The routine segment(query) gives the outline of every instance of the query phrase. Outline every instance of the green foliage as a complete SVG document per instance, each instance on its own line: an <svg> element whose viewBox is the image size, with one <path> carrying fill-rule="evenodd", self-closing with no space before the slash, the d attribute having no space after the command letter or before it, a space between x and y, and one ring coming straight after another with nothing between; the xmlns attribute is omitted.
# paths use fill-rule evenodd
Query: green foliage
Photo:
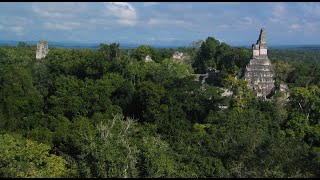
<svg viewBox="0 0 320 180"><path fill-rule="evenodd" d="M2 152L0 155L0 177L31 178L41 178L45 177L54 178L68 177L73 173L72 170L66 167L67 161L61 157L57 156L53 154L49 154L50 147L48 145L42 144L26 139L25 139L18 135L2 134L4 135L0 135L0 151Z"/></svg>
<svg viewBox="0 0 320 180"><path fill-rule="evenodd" d="M145 57L148 55L153 59L157 58L156 57L156 50L153 48L149 46L143 45L141 45L132 52L131 56L135 59L139 61L144 61Z"/></svg>
<svg viewBox="0 0 320 180"><path fill-rule="evenodd" d="M79 167L80 175L83 177L100 177L104 178L113 177L134 177L138 174L135 164L137 161L137 155L138 151L136 145L132 143L131 138L133 132L134 134L134 126L135 122L131 119L124 119L118 115L111 120L105 121L100 123L96 126L96 130L93 135L83 136L81 140L86 143L82 146L82 151L79 157L80 158Z"/></svg>
<svg viewBox="0 0 320 180"><path fill-rule="evenodd" d="M290 106L292 109L291 113L289 114L290 118L286 123L288 133L294 131L290 134L292 134L298 138L302 138L314 146L320 147L320 141L319 137L320 133L320 118L319 120L320 112L320 88L314 85L306 88L302 87L297 87L292 89L292 92L290 98Z"/></svg>
<svg viewBox="0 0 320 180"><path fill-rule="evenodd" d="M9 129L22 128L30 128L30 123L29 125L28 120L33 113L40 111L43 105L43 102L39 93L33 86L31 73L28 69L21 67L15 67L11 65L0 67L0 87L0 110L3 117L1 124L2 125Z"/></svg>
<svg viewBox="0 0 320 180"><path fill-rule="evenodd" d="M291 62L301 62L305 63L310 64L316 63L319 64L320 55L319 50L319 48L274 48L269 48L268 51L269 58L272 60L282 60L290 63Z"/></svg>
<svg viewBox="0 0 320 180"><path fill-rule="evenodd" d="M279 83L286 82L289 74L294 70L293 66L287 62L283 61L276 61L272 63L273 69L275 73L276 78L276 82Z"/></svg>
<svg viewBox="0 0 320 180"><path fill-rule="evenodd" d="M231 90L233 93L232 107L236 108L239 112L240 111L248 107L249 103L254 100L253 90L248 87L248 82L245 80L238 80L236 79L232 76L228 76L225 81L230 88L231 86Z"/></svg>
<svg viewBox="0 0 320 180"><path fill-rule="evenodd" d="M66 49L50 47L50 53L41 62L35 59L35 47L21 43L16 47L0 47L0 133L0 167L0 177L7 177L157 177L213 177L320 177L320 126L319 122L320 112L320 64L309 64L316 61L317 52L305 53L292 57L298 51L270 51L277 84L284 83L289 84L289 102L282 92L276 92L271 100L266 101L257 99L246 81L234 79L237 74L250 58L251 54L248 49L232 47L209 36L205 41L195 42L191 48L158 49L146 46L130 49L122 49L118 43L103 44L97 49ZM205 73L211 67L220 71L207 79L205 84L195 80L195 73ZM186 53L191 57L186 61L173 60L172 56L175 51ZM230 89L234 95L228 97L221 97L222 87ZM143 62L146 55L152 56L153 63ZM228 109L220 109L220 105L228 105ZM312 55L311 62L302 62Z"/></svg>
<svg viewBox="0 0 320 180"><path fill-rule="evenodd" d="M155 116L161 112L159 108L160 104L161 106L161 101L165 94L165 89L161 86L154 83L150 81L143 81L139 86L136 95L137 111L141 113L139 117L144 119L149 122L154 122L155 120Z"/></svg>
<svg viewBox="0 0 320 180"><path fill-rule="evenodd" d="M176 177L176 173L178 165L174 158L172 154L172 151L167 143L161 140L160 137L144 136L142 140L141 151L140 149L139 161L140 159L138 166L140 174L140 177L150 178L169 177Z"/></svg>
<svg viewBox="0 0 320 180"><path fill-rule="evenodd" d="M29 46L24 42L19 42L17 46L19 48L27 48Z"/></svg>
<svg viewBox="0 0 320 180"><path fill-rule="evenodd" d="M236 74L241 67L246 64L244 63L249 60L250 54L248 50L243 48L233 48L225 43L221 43L217 40L212 37L208 37L205 42L201 43L201 45L196 55L195 60L192 65L196 72L202 74L206 72L209 67L222 70L224 74L225 73Z"/></svg>

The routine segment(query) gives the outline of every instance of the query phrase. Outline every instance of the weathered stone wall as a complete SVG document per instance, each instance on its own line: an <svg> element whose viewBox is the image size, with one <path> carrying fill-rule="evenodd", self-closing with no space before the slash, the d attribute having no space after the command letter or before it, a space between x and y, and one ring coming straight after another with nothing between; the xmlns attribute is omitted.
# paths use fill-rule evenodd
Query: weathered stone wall
<svg viewBox="0 0 320 180"><path fill-rule="evenodd" d="M173 59L178 60L185 60L183 61L188 60L190 59L190 57L188 54L181 52L177 51L176 50L172 56Z"/></svg>
<svg viewBox="0 0 320 180"><path fill-rule="evenodd" d="M258 40L257 43L252 46L253 56L245 68L244 75L244 79L248 81L251 88L255 90L257 94L257 97L263 97L265 98L271 93L275 86L274 83L275 83L274 76L275 76L272 67L271 62L268 58L267 54L266 35L265 29L261 29L260 35Z"/></svg>
<svg viewBox="0 0 320 180"><path fill-rule="evenodd" d="M148 55L145 57L145 62L153 62L152 58Z"/></svg>
<svg viewBox="0 0 320 180"><path fill-rule="evenodd" d="M49 49L48 48L48 43L46 41L40 40L39 42L38 40L36 54L36 59L41 59L45 57L48 53Z"/></svg>
<svg viewBox="0 0 320 180"><path fill-rule="evenodd" d="M181 52L175 51L172 57L174 59L182 59L183 55L183 53Z"/></svg>

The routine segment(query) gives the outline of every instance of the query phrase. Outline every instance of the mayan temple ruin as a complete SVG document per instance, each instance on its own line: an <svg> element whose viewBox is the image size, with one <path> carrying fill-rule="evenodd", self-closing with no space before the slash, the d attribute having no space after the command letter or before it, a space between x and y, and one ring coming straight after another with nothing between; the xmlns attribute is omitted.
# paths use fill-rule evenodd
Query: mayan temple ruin
<svg viewBox="0 0 320 180"><path fill-rule="evenodd" d="M172 56L173 59L178 60L186 60L190 59L190 56L187 54L182 52L176 51L175 51L173 55Z"/></svg>
<svg viewBox="0 0 320 180"><path fill-rule="evenodd" d="M247 65L244 70L244 79L248 81L251 88L253 88L256 92L258 97L268 98L266 97L270 95L275 86L274 73L272 69L271 61L268 58L267 52L266 37L266 32L264 28L262 28L260 34L259 38L257 41L257 43L252 45L253 56L252 57Z"/></svg>
<svg viewBox="0 0 320 180"><path fill-rule="evenodd" d="M40 40L39 42L38 40L36 54L36 59L41 59L45 57L48 53L48 43L46 41L42 40Z"/></svg>

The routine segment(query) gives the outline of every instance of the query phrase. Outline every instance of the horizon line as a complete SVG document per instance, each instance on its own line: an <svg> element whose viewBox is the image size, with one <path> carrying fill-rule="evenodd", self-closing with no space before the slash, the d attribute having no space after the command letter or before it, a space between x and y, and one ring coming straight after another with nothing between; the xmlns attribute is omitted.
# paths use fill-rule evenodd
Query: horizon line
<svg viewBox="0 0 320 180"><path fill-rule="evenodd" d="M115 42L108 42L110 43L102 42L87 42L67 41L46 41L49 43L60 44L60 46L70 47L81 46L85 46L83 47L90 46L98 46L102 43L106 44L117 43L124 46L138 46L136 47L143 45L152 46L171 47L190 47L192 42L184 44L167 44L143 43L135 43ZM17 44L16 45L20 42L24 42L30 45L35 44L39 41L33 40L22 41L16 40L0 40L0 44L1 46L6 45L12 46L13 44ZM319 44L276 44L270 45L269 43L268 47L290 46L320 46L320 42ZM237 43L237 44L230 43L228 45L236 47L251 47L251 43L250 45ZM12 44L6 44L6 42L7 42Z"/></svg>

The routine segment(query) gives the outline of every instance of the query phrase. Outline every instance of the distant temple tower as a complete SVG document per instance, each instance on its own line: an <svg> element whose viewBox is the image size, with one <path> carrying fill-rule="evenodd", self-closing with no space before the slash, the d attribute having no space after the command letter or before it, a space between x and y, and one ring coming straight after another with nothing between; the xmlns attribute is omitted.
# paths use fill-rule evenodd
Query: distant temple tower
<svg viewBox="0 0 320 180"><path fill-rule="evenodd" d="M41 59L45 57L48 53L48 43L46 41L42 40L40 40L39 42L38 40L36 54L36 59Z"/></svg>
<svg viewBox="0 0 320 180"><path fill-rule="evenodd" d="M153 62L153 60L148 54L145 58L145 62Z"/></svg>
<svg viewBox="0 0 320 180"><path fill-rule="evenodd" d="M274 73L272 69L271 61L268 58L267 53L266 36L266 32L264 28L262 28L260 34L259 38L257 41L257 43L252 45L253 56L252 57L249 62L245 68L244 73L244 79L248 81L251 88L252 88L256 91L257 95L257 97L262 97L266 98L271 93L275 86Z"/></svg>

